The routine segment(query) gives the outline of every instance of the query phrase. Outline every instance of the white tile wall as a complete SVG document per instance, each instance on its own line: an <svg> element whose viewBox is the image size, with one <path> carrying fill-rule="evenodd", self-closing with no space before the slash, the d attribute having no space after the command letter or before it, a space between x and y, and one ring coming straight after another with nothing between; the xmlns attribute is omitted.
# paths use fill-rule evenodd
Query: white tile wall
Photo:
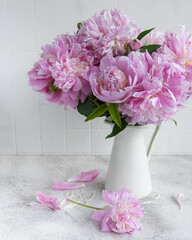
<svg viewBox="0 0 192 240"><path fill-rule="evenodd" d="M105 8L112 8L117 6L121 8L131 17L135 19L137 24L144 28L157 26L162 31L170 30L179 31L179 24L185 24L191 32L192 30L192 19L191 10L192 4L191 0L140 0L136 1L128 0L74 0L70 1L66 0L0 0L0 29L1 33L0 42L0 85L1 89L0 100L0 154L95 154L97 155L110 153L113 139L105 140L105 136L111 131L110 126L104 124L102 117L90 123L84 123L84 118L75 111L70 109L65 112L63 108L46 102L43 96L34 93L28 84L27 72L31 69L33 64L38 58L41 46L52 41L53 38L59 34L67 32L73 33L76 29L76 23L84 19L91 17L95 12ZM186 108L177 114L175 118L178 122L177 128L172 122L164 124L154 149L154 154L192 154L192 98L186 103ZM146 143L148 142L153 131L153 127L151 127L146 136Z"/></svg>

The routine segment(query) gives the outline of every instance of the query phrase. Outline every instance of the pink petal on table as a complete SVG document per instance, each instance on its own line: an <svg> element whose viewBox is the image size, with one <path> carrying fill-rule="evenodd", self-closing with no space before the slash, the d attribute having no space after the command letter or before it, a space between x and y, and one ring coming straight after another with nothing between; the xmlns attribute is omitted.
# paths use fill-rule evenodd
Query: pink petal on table
<svg viewBox="0 0 192 240"><path fill-rule="evenodd" d="M58 199L48 195L44 194L41 192L37 192L36 197L37 202L38 202L47 207L53 210L61 210L60 205L60 203Z"/></svg>
<svg viewBox="0 0 192 240"><path fill-rule="evenodd" d="M95 180L99 173L96 169L93 170L85 172L82 172L68 179L68 182L89 182Z"/></svg>
<svg viewBox="0 0 192 240"><path fill-rule="evenodd" d="M31 202L27 204L32 207L44 208L45 206L40 203L36 202Z"/></svg>
<svg viewBox="0 0 192 240"><path fill-rule="evenodd" d="M84 183L73 183L65 182L57 180L55 180L52 186L53 189L56 190L69 190L81 188L86 186L85 185Z"/></svg>
<svg viewBox="0 0 192 240"><path fill-rule="evenodd" d="M184 199L184 195L181 191L180 193L175 194L174 199L178 205L180 210L181 210L181 203Z"/></svg>

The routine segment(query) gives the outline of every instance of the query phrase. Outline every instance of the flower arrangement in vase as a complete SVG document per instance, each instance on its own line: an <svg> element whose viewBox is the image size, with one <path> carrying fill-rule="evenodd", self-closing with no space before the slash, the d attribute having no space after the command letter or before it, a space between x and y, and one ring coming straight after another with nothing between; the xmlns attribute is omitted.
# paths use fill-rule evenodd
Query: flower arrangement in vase
<svg viewBox="0 0 192 240"><path fill-rule="evenodd" d="M185 27L183 25L179 34L168 32L164 34L152 28L148 30L143 31L119 9L113 9L111 10L104 10L85 21L78 23L78 31L72 35L68 34L60 35L56 37L51 45L45 45L42 49L41 59L35 63L34 68L28 73L30 86L36 91L42 93L46 96L47 101L60 105L64 105L65 110L69 106L73 108L86 117L85 121L91 120L97 117L105 117L105 120L113 125L112 131L106 138L126 135L122 132L130 126L138 127L149 124L153 124L157 126L156 133L160 123L169 120L173 120L175 113L183 107L185 102L190 96L192 92L192 39L190 34L185 31ZM141 182L148 184L148 188L144 193L136 192L137 196L142 197L149 193L150 189L150 180L147 166L146 169L146 183L142 178L138 185L138 189L142 188ZM125 176L118 183L122 187L113 185L106 188L113 188L120 189L123 187L128 188ZM110 181L115 175L120 177L122 167L115 172L114 169L118 169L118 162L116 162L110 177ZM137 155L132 154L128 159L141 158L136 165L140 165L143 154ZM125 156L117 154L116 158L122 158L120 163L122 166ZM133 149L136 153L141 150L134 145ZM149 149L149 153L155 136L154 134ZM133 179L138 172L134 169L130 170L135 173ZM147 158L145 155L143 161L147 162Z"/></svg>

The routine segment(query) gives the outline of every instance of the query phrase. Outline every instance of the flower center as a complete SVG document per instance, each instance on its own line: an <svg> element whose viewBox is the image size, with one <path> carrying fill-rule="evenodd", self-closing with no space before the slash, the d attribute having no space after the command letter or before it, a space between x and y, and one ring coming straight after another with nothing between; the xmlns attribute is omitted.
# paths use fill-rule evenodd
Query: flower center
<svg viewBox="0 0 192 240"><path fill-rule="evenodd" d="M59 91L60 89L56 86L54 85L54 81L50 81L52 82L49 82L48 87L51 92L55 93Z"/></svg>
<svg viewBox="0 0 192 240"><path fill-rule="evenodd" d="M111 67L107 67L101 74L99 78L99 82L100 86L102 86L103 89L108 90L117 91L121 90L125 88L127 84L127 78L125 74L115 66L109 66Z"/></svg>
<svg viewBox="0 0 192 240"><path fill-rule="evenodd" d="M67 59L66 62L65 61L63 65L64 65L66 72L67 70L68 75L74 77L74 75L78 77L83 76L85 74L87 67L89 64L87 62L83 61L81 61L77 58L73 58L71 59Z"/></svg>
<svg viewBox="0 0 192 240"><path fill-rule="evenodd" d="M187 67L188 65L192 66L192 62L188 60L185 62L185 66Z"/></svg>

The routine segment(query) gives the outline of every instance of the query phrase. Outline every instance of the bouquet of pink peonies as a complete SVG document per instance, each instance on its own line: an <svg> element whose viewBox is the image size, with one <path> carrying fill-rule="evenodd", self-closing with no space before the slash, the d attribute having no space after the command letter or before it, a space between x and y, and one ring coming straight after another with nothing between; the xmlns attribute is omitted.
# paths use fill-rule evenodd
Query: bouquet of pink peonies
<svg viewBox="0 0 192 240"><path fill-rule="evenodd" d="M185 26L182 27L180 34L170 33L163 34L153 28L148 30L143 31L119 9L113 9L111 10L103 10L99 15L95 15L91 18L78 24L78 31L73 35L66 34L56 37L51 45L45 45L39 61L35 63L34 67L28 74L30 84L34 90L45 94L48 101L63 105L66 110L68 105L75 109L86 117L86 121L99 117L104 116L106 121L114 123L112 133L106 137L113 137L126 128L127 125L141 125L152 124L159 125L162 121L173 119L174 114L181 108L192 93L192 39L191 34L185 32Z"/></svg>

